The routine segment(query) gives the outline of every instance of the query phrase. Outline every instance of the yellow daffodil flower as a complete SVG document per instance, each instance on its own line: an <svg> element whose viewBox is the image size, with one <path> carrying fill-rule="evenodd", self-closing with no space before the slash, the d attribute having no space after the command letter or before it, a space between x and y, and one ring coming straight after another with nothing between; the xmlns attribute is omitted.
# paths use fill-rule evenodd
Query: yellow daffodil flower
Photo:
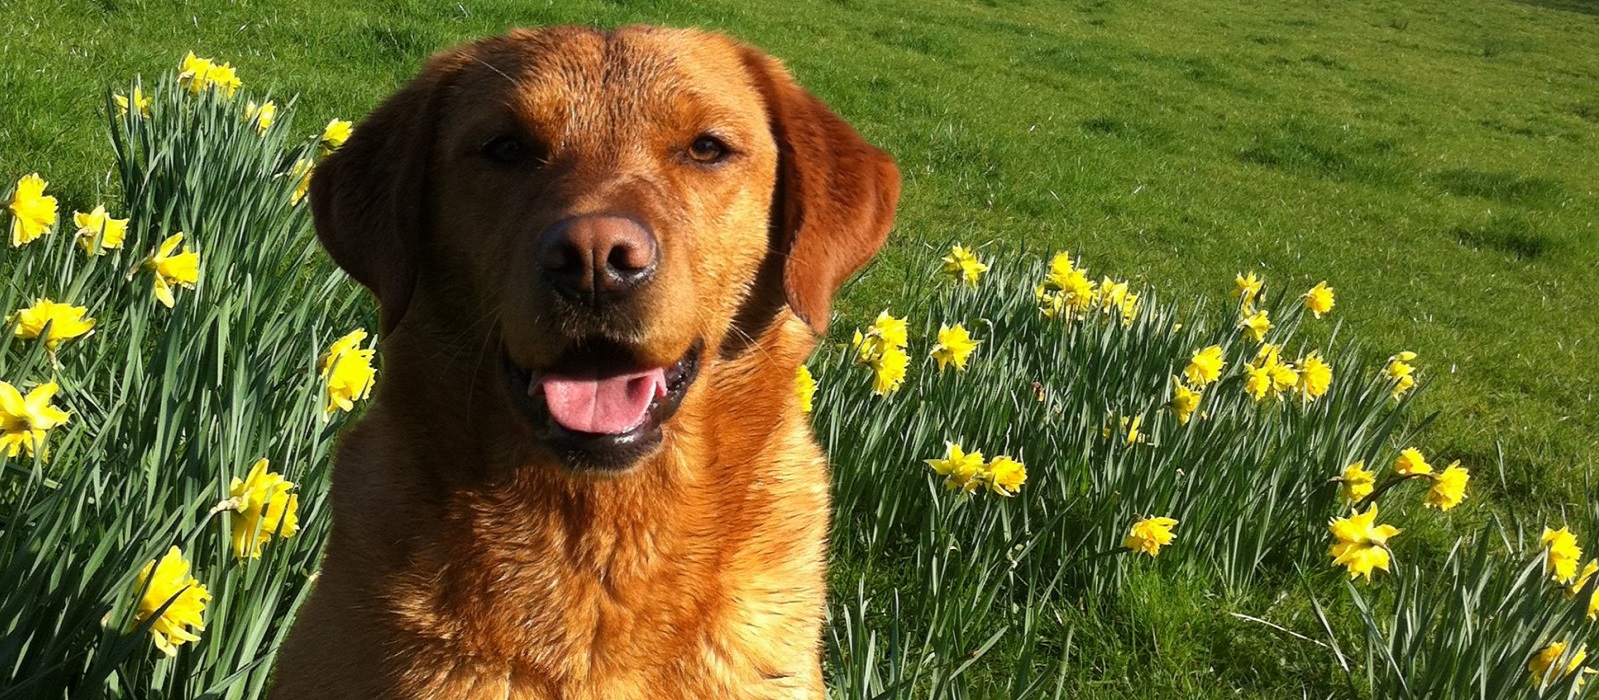
<svg viewBox="0 0 1599 700"><path fill-rule="evenodd" d="M118 117L127 117L131 108L135 109L138 116L148 118L150 114L152 100L142 92L142 88L136 87L133 91L131 101L128 96L119 93L112 96L118 108Z"/></svg>
<svg viewBox="0 0 1599 700"><path fill-rule="evenodd" d="M1123 542L1124 547L1134 552L1141 552L1153 557L1157 556L1161 548L1171 543L1175 536L1171 529L1178 524L1177 520L1167 517L1152 517L1142 519L1133 524Z"/></svg>
<svg viewBox="0 0 1599 700"><path fill-rule="evenodd" d="M1124 435L1124 444L1131 445L1144 441L1144 437L1140 430L1143 416L1139 415L1132 417L1120 417L1119 422L1120 434Z"/></svg>
<svg viewBox="0 0 1599 700"><path fill-rule="evenodd" d="M1248 274L1240 273L1235 277L1235 287L1231 294L1232 298L1239 298L1243 309L1252 310L1255 303L1259 298L1263 285L1263 280L1258 279L1254 272L1249 272Z"/></svg>
<svg viewBox="0 0 1599 700"><path fill-rule="evenodd" d="M71 416L50 403L59 389L53 381L37 386L24 397L13 385L0 380L0 448L7 456L15 457L21 452L31 457L37 453L41 459L48 459L47 432L68 422Z"/></svg>
<svg viewBox="0 0 1599 700"><path fill-rule="evenodd" d="M108 250L120 248L124 241L129 219L112 219L102 204L89 213L75 212L73 219L77 228L75 239L88 255L103 254Z"/></svg>
<svg viewBox="0 0 1599 700"><path fill-rule="evenodd" d="M1541 546L1545 548L1547 554L1546 563L1546 571L1555 582L1564 584L1574 579L1577 574L1577 568L1582 558L1582 551L1576 540L1575 535L1565 526L1558 530L1545 529L1541 537Z"/></svg>
<svg viewBox="0 0 1599 700"><path fill-rule="evenodd" d="M1076 270L1069 254L1064 252L1058 252L1052 256L1046 276L1045 285L1054 290L1061 290L1067 286L1067 280Z"/></svg>
<svg viewBox="0 0 1599 700"><path fill-rule="evenodd" d="M1244 365L1245 381L1244 387L1246 394L1258 402L1264 401L1272 395L1273 384L1269 370L1263 367L1254 364Z"/></svg>
<svg viewBox="0 0 1599 700"><path fill-rule="evenodd" d="M1045 317L1053 319L1063 317L1066 308L1065 297L1063 293L1056 291L1052 291L1044 284L1040 284L1035 287L1034 292L1038 307Z"/></svg>
<svg viewBox="0 0 1599 700"><path fill-rule="evenodd" d="M980 451L964 452L959 445L949 441L945 457L941 459L930 459L924 460L937 474L946 477L945 487L950 490L960 490L968 493L974 491L982 485L985 469L984 457Z"/></svg>
<svg viewBox="0 0 1599 700"><path fill-rule="evenodd" d="M1180 378L1173 376L1173 397L1169 405L1174 414L1181 425L1186 425L1194 412L1198 409L1203 397L1202 391L1191 389L1182 382Z"/></svg>
<svg viewBox="0 0 1599 700"><path fill-rule="evenodd" d="M1189 384L1197 388L1202 388L1218 380L1227 363L1224 359L1222 348L1218 345L1212 345L1194 353L1184 372Z"/></svg>
<svg viewBox="0 0 1599 700"><path fill-rule="evenodd" d="M202 59L189 52L179 66L179 84L185 86L192 94L198 94L209 88L214 88L230 99L242 85L231 65L226 63L218 64L209 59Z"/></svg>
<svg viewBox="0 0 1599 700"><path fill-rule="evenodd" d="M1014 496L1025 483L1027 478L1025 465L1008 456L1001 455L993 458L986 466L984 476L991 492L997 495L1008 497Z"/></svg>
<svg viewBox="0 0 1599 700"><path fill-rule="evenodd" d="M7 323L16 323L15 336L25 340L37 339L49 329L45 340L47 349L54 351L61 341L87 335L93 328L96 320L84 317L87 312L86 308L52 301L46 298L39 298L32 307L20 309L6 318Z"/></svg>
<svg viewBox="0 0 1599 700"><path fill-rule="evenodd" d="M1425 507L1436 507L1443 511L1447 511L1457 505L1466 498L1465 490L1469 479L1469 470L1459 466L1459 461L1454 461L1439 474L1432 476L1432 484L1425 498Z"/></svg>
<svg viewBox="0 0 1599 700"><path fill-rule="evenodd" d="M178 547L174 546L158 561L152 560L141 569L133 588L135 595L142 594L132 626L136 628L160 612L149 628L157 648L168 656L175 656L179 645L199 641L200 637L187 629L205 631L202 617L207 602L212 598L205 586L190 575L190 565Z"/></svg>
<svg viewBox="0 0 1599 700"><path fill-rule="evenodd" d="M354 409L354 402L366 398L370 393L375 379L375 370L372 365L375 349L361 347L368 335L364 329L357 329L336 341L321 359L320 376L324 379L327 399L324 409L325 417L339 410L350 411Z"/></svg>
<svg viewBox="0 0 1599 700"><path fill-rule="evenodd" d="M1388 381L1392 384L1391 395L1396 401L1415 386L1414 366L1410 364L1417 356L1414 352L1404 351L1389 359L1384 371Z"/></svg>
<svg viewBox="0 0 1599 700"><path fill-rule="evenodd" d="M982 342L972 338L961 323L952 327L941 324L937 339L937 343L932 350L931 357L937 361L940 371L944 370L948 364L954 364L958 371L964 371L969 357Z"/></svg>
<svg viewBox="0 0 1599 700"><path fill-rule="evenodd" d="M952 247L951 252L942 258L943 265L942 272L958 283L965 283L969 288L976 289L978 285L981 275L990 269L988 265L981 262L971 250L959 245Z"/></svg>
<svg viewBox="0 0 1599 700"><path fill-rule="evenodd" d="M353 126L352 122L335 118L326 125L319 139L323 155L330 153L341 147L348 139L352 133Z"/></svg>
<svg viewBox="0 0 1599 700"><path fill-rule="evenodd" d="M1432 474L1432 467L1425 459L1422 453L1414 448L1405 448L1396 459L1394 466L1395 473L1402 477L1406 477Z"/></svg>
<svg viewBox="0 0 1599 700"><path fill-rule="evenodd" d="M154 254L143 263L143 268L154 271L153 291L158 301L168 308L173 308L175 301L172 287L177 286L193 290L199 276L199 254L191 251L185 244L180 253L173 255L185 235L180 232L165 239Z"/></svg>
<svg viewBox="0 0 1599 700"><path fill-rule="evenodd" d="M1527 667L1533 683L1540 688L1554 683L1574 673L1578 672L1586 658L1586 647L1581 645L1571 656L1563 670L1556 664L1566 652L1569 645L1565 642L1554 642L1538 652L1529 660ZM1585 679L1579 678L1576 684L1580 687L1584 683Z"/></svg>
<svg viewBox="0 0 1599 700"><path fill-rule="evenodd" d="M288 177L295 183L295 188L291 196L291 205L296 205L303 201L308 193L311 181L313 166L309 160L299 159L292 167Z"/></svg>
<svg viewBox="0 0 1599 700"><path fill-rule="evenodd" d="M808 414L813 411L813 399L817 389L816 381L807 366L801 364L797 369L795 383L795 393L799 400L801 411Z"/></svg>
<svg viewBox="0 0 1599 700"><path fill-rule="evenodd" d="M902 379L909 359L904 350L908 343L908 319L894 317L885 309L865 333L856 332L853 342L857 364L871 365L881 375L885 368L896 389L897 381ZM884 362L884 358L892 353L899 356ZM892 377L897 370L898 378Z"/></svg>
<svg viewBox="0 0 1599 700"><path fill-rule="evenodd" d="M48 183L35 172L19 179L8 207L13 216L11 234L13 247L19 247L34 240L50 231L57 221L58 207L56 197L43 195Z"/></svg>
<svg viewBox="0 0 1599 700"><path fill-rule="evenodd" d="M1299 384L1297 388L1301 396L1308 400L1314 400L1322 396L1328 391L1332 377L1332 368L1317 352L1313 351L1300 360Z"/></svg>
<svg viewBox="0 0 1599 700"><path fill-rule="evenodd" d="M1370 582L1372 569L1389 570L1390 555L1386 542L1401 531L1389 525L1374 525L1378 513L1377 506L1374 502L1366 512L1332 520L1328 527L1336 541L1329 550L1329 555L1333 557L1333 564L1347 567L1351 579L1363 576Z"/></svg>
<svg viewBox="0 0 1599 700"><path fill-rule="evenodd" d="M253 101L247 103L245 114L245 121L253 121L259 134L264 134L275 120L278 109L273 101L269 100L259 106Z"/></svg>
<svg viewBox="0 0 1599 700"><path fill-rule="evenodd" d="M1335 301L1334 289L1327 286L1324 280L1312 288L1302 297L1305 308L1313 313L1316 319L1320 319L1333 308Z"/></svg>
<svg viewBox="0 0 1599 700"><path fill-rule="evenodd" d="M873 383L873 392L881 397L900 389L906 376L909 364L909 356L901 347L888 346L870 364L874 374Z"/></svg>
<svg viewBox="0 0 1599 700"><path fill-rule="evenodd" d="M1340 497L1348 504L1353 505L1357 504L1373 493L1376 481L1376 476L1375 472L1364 469L1364 460L1349 464L1339 478L1340 486Z"/></svg>
<svg viewBox="0 0 1599 700"><path fill-rule="evenodd" d="M298 532L297 507L297 494L291 493L295 485L278 473L268 471L268 459L256 460L244 481L234 477L231 482L229 503L232 547L236 557L240 559L255 559L260 557L262 547L276 534L286 538L294 536Z"/></svg>
<svg viewBox="0 0 1599 700"><path fill-rule="evenodd" d="M1238 326L1252 342L1264 342L1265 335L1274 327L1269 318L1268 312L1264 310L1258 310L1240 320Z"/></svg>

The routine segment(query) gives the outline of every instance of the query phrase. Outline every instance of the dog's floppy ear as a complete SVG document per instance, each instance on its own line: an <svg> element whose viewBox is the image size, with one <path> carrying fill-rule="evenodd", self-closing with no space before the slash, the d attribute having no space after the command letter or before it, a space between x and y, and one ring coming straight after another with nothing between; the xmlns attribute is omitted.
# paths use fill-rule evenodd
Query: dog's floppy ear
<svg viewBox="0 0 1599 700"><path fill-rule="evenodd" d="M435 125L448 79L463 61L460 51L435 55L416 78L370 113L354 130L347 142L314 168L309 195L317 236L335 263L378 297L384 334L396 327L408 307L415 282L417 259L426 221L426 173L433 148Z"/></svg>
<svg viewBox="0 0 1599 700"><path fill-rule="evenodd" d="M832 297L847 279L880 249L891 227L900 189L900 174L891 156L867 143L854 129L821 101L798 86L780 62L752 48L742 47L744 62L764 100L778 151L777 189L773 206L775 252L786 257L783 274L785 297L792 310L818 332L826 332Z"/></svg>

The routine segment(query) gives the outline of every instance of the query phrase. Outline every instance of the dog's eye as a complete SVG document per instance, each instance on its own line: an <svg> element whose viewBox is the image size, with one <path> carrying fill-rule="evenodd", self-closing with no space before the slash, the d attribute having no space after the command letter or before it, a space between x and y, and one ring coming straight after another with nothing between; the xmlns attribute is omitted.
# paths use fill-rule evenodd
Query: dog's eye
<svg viewBox="0 0 1599 700"><path fill-rule="evenodd" d="M520 165L536 158L535 149L521 139L514 136L505 135L497 137L484 144L481 149L481 154L490 161L502 165Z"/></svg>
<svg viewBox="0 0 1599 700"><path fill-rule="evenodd" d="M729 154L730 150L726 144L716 137L706 134L702 134L693 141L687 152L691 159L702 164L713 164L725 160Z"/></svg>

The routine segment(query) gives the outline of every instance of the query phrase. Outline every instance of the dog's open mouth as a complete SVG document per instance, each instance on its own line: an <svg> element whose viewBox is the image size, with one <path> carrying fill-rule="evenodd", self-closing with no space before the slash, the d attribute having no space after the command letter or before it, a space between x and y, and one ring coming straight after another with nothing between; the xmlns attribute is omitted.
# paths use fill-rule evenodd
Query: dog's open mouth
<svg viewBox="0 0 1599 700"><path fill-rule="evenodd" d="M538 438L570 468L616 470L625 469L655 449L662 439L661 425L675 413L698 372L703 343L696 342L678 361L668 366L640 367L626 348L604 340L577 345L552 367L537 371L517 366L507 353L505 362L512 395L531 421Z"/></svg>

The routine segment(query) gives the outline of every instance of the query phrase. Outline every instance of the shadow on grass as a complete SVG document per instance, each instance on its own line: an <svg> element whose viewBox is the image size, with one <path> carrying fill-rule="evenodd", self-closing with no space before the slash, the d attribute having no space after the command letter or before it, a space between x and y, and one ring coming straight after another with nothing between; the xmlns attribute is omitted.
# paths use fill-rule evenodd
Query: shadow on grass
<svg viewBox="0 0 1599 700"><path fill-rule="evenodd" d="M1455 227L1452 232L1455 238L1463 245L1474 248L1486 248L1505 253L1522 260L1536 260L1557 249L1559 241L1540 231L1524 217L1514 214L1496 214L1485 223L1474 227L1462 226Z"/></svg>
<svg viewBox="0 0 1599 700"><path fill-rule="evenodd" d="M1548 9L1573 12L1592 15L1599 15L1599 0L1513 0L1518 3Z"/></svg>
<svg viewBox="0 0 1599 700"><path fill-rule="evenodd" d="M1548 178L1525 176L1512 172L1490 172L1461 168L1436 172L1428 176L1428 181L1451 195L1466 197L1476 197L1516 204L1544 203L1557 199L1562 192L1561 182Z"/></svg>

